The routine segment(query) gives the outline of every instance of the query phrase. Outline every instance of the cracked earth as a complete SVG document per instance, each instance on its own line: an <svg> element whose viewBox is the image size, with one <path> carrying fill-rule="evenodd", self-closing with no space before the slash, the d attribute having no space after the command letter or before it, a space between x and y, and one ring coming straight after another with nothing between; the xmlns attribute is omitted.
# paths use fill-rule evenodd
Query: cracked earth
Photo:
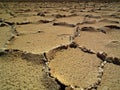
<svg viewBox="0 0 120 90"><path fill-rule="evenodd" d="M28 2L0 2L0 90L120 90L120 7L120 3L94 3L92 2L84 4L85 3L65 3L45 2L47 3L40 2L36 3Z"/></svg>

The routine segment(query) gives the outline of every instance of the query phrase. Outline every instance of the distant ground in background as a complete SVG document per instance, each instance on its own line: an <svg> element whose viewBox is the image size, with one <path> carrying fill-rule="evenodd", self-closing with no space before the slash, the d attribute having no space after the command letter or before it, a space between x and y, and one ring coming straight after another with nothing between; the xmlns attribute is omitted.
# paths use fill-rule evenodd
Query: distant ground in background
<svg viewBox="0 0 120 90"><path fill-rule="evenodd" d="M12 2L16 1L19 2L17 1L30 2L42 2L40 1L45 2L45 1L48 2L119 2L119 0L3 0L5 1L1 0L0 1L4 1L2 2L6 1L10 1L8 2L14 1Z"/></svg>

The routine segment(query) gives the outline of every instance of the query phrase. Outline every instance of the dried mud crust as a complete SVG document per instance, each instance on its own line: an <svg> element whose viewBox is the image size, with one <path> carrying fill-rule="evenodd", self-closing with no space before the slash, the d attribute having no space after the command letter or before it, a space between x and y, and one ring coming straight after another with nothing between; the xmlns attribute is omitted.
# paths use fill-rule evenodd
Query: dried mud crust
<svg viewBox="0 0 120 90"><path fill-rule="evenodd" d="M120 90L120 66L112 64L106 64L104 68L104 75L103 75L101 83L97 90Z"/></svg>
<svg viewBox="0 0 120 90"><path fill-rule="evenodd" d="M119 36L120 32L119 30L114 29L112 30L107 30L106 33L107 34L105 34L101 32L95 32L81 31L80 36L80 37L75 38L75 40L79 45L84 46L93 50L97 51L101 51L105 52L109 55L115 57L120 57L120 40Z"/></svg>
<svg viewBox="0 0 120 90"><path fill-rule="evenodd" d="M11 28L9 27L0 27L0 48L2 48L6 45L5 44L10 37L12 33L11 32Z"/></svg>
<svg viewBox="0 0 120 90"><path fill-rule="evenodd" d="M119 4L113 3L89 3L85 5L84 3L51 3L47 2L43 3L26 3L20 2L19 4L16 2L10 3L12 2L2 2L0 7L0 29L4 29L0 31L0 48L17 48L21 50L9 50L9 49L5 52L0 49L0 89L6 90L9 89L14 90L18 89L43 90L98 90L110 90L120 90L119 83L120 47L120 36L119 38L120 30L119 22L120 16ZM76 41L78 44L75 43L67 45L60 45L72 42L72 41ZM12 32L6 29L6 26L10 26ZM21 51L19 51L24 50L33 53L29 53ZM43 54L32 54L35 53L40 53L44 52ZM77 31L76 27L80 27ZM5 22L1 21L2 19L6 21ZM75 27L75 31L74 29L70 27ZM68 27L62 27L66 25ZM49 51L47 53L44 51ZM99 51L103 51L102 53Z"/></svg>
<svg viewBox="0 0 120 90"><path fill-rule="evenodd" d="M3 90L19 90L17 89L22 90L26 89L29 90L59 90L59 86L55 81L55 80L49 77L43 69L44 65L43 56L41 55L33 54L24 52L17 50L8 50L4 52L5 53L0 56L0 89Z"/></svg>
<svg viewBox="0 0 120 90"><path fill-rule="evenodd" d="M63 49L55 53L54 58L50 60L50 62L48 66L49 66L51 75L52 76L56 78L61 82L67 86L71 85L75 87L84 88L85 88L96 82L97 82L98 78L97 79L98 73L98 67L100 64L100 60L95 56L97 55L93 55L91 54L85 53L78 48L69 48L68 46L68 49ZM49 58L48 59L49 61Z"/></svg>
<svg viewBox="0 0 120 90"><path fill-rule="evenodd" d="M76 38L75 40L79 45L84 46L91 49L97 51L101 51L99 50L103 51L101 50L104 46L104 45L108 39L108 37L106 37L106 35L102 33L98 32L93 32L81 31L81 36ZM107 39L107 40L106 41L106 39Z"/></svg>
<svg viewBox="0 0 120 90"><path fill-rule="evenodd" d="M29 35L20 36L17 38L16 39L13 43L8 45L8 48L14 48L12 49L18 48L18 49L32 52L37 53L41 53L42 52L43 54L44 51L48 51L55 46L60 44L67 43L65 44L69 43L69 39L68 38L60 39L62 38L57 38L57 36L50 34L52 35L44 34L45 33L41 34L37 33L38 34L32 34L34 35L29 34ZM20 44L21 42L22 44L23 45ZM32 38L29 38L30 37Z"/></svg>
<svg viewBox="0 0 120 90"><path fill-rule="evenodd" d="M13 43L12 41L10 44L8 44L7 48L17 49L16 48L21 50L37 53L41 53L42 51L42 53L46 51L48 51L54 47L61 44L65 44L69 43L69 37L72 33L74 31L70 28L65 27L67 28L57 27L59 26L53 27L52 25L48 24L49 25L29 25L17 26L17 30L19 34L20 35L16 37Z"/></svg>

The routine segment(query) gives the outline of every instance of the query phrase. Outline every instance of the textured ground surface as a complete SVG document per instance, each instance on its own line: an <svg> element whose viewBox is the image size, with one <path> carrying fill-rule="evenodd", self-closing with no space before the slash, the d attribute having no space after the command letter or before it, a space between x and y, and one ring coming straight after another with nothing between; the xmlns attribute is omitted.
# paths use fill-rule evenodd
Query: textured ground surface
<svg viewBox="0 0 120 90"><path fill-rule="evenodd" d="M51 62L49 66L52 69L50 70L53 76L57 78L66 85L71 85L80 87L84 87L84 88L89 86L91 84L97 81L98 71L98 67L100 64L100 60L94 55L88 54L83 52L79 49L76 49L72 48L74 49L68 48L70 49L59 51L61 52L56 53L56 54L54 58Z"/></svg>
<svg viewBox="0 0 120 90"><path fill-rule="evenodd" d="M104 73L100 87L98 87L98 90L119 90L120 88L120 84L119 86L120 82L120 77L119 73L120 69L119 70L120 67L120 66L119 66L112 64L108 64L105 66Z"/></svg>
<svg viewBox="0 0 120 90"><path fill-rule="evenodd" d="M61 2L63 3L47 2L44 3L40 2L35 3L29 2L0 2L0 90L120 90L120 74L119 76L120 68L120 7L120 3L95 3L91 2L89 3L69 3ZM73 44L69 44L72 42L77 42ZM102 52L106 52L102 54Z"/></svg>
<svg viewBox="0 0 120 90"><path fill-rule="evenodd" d="M37 55L31 54L30 53L26 54L20 51L11 51L6 54L1 56L0 59L0 84L1 82L0 86L1 90L27 90L25 89L30 90L58 90L59 88L59 87L56 83L55 81L48 77L47 76L45 72L43 70L44 64L42 60L42 56L41 55ZM52 87L50 86L53 85ZM52 83L54 84L51 84Z"/></svg>

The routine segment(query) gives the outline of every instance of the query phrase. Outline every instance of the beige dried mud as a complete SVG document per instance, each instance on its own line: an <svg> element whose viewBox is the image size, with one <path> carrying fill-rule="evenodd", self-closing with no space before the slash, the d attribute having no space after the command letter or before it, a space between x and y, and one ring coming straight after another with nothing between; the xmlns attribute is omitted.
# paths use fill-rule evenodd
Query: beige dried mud
<svg viewBox="0 0 120 90"><path fill-rule="evenodd" d="M19 16L12 18L11 18L6 21L10 22L19 23L25 22L29 22L35 24L36 23L40 23L37 21L42 20L47 20L51 21L55 18L50 17L46 17L34 16L26 16L22 15L24 16Z"/></svg>
<svg viewBox="0 0 120 90"><path fill-rule="evenodd" d="M13 50L9 51L8 49L8 51L4 53L6 54L0 56L0 89L3 90L9 90L7 89L14 90L27 90L25 89L34 90L59 90L59 86L55 81L55 80L49 77L43 69L44 65L43 56L41 55L33 54L24 52L17 50Z"/></svg>
<svg viewBox="0 0 120 90"><path fill-rule="evenodd" d="M69 36L72 34L73 30L69 28L62 28L55 26L57 27L51 27L53 26L49 24L47 25L25 25L18 27L18 30L17 31L22 34L23 35L21 35L17 37L16 38L12 43L8 45L8 48L18 49L31 52L36 53L40 53L51 50L53 48L56 46L63 44L68 44L69 42ZM44 32L38 33L38 32L40 30Z"/></svg>
<svg viewBox="0 0 120 90"><path fill-rule="evenodd" d="M114 56L119 57L120 57L120 40L119 36L120 32L119 30L113 30L115 29L106 31L106 34L105 34L101 32L89 32L85 31L80 33L80 37L77 37L75 40L79 45L84 46L93 50L97 51L101 51L106 52L109 56L116 57Z"/></svg>
<svg viewBox="0 0 120 90"><path fill-rule="evenodd" d="M94 55L85 53L80 50L81 49L75 48L67 48L69 49L64 49L57 52L55 54L54 58L50 60L49 66L50 68L50 72L52 76L56 78L61 82L66 85L71 85L75 87L76 86L80 88L85 88L94 83L97 81L98 71L98 67L100 64L100 60Z"/></svg>
<svg viewBox="0 0 120 90"><path fill-rule="evenodd" d="M6 13L2 13L1 15L0 13L0 18L9 19L13 17L11 16L10 15Z"/></svg>
<svg viewBox="0 0 120 90"><path fill-rule="evenodd" d="M74 17L70 17L57 19L58 22L64 22L68 23L73 24L81 23L82 22L84 17L80 16L72 16Z"/></svg>
<svg viewBox="0 0 120 90"><path fill-rule="evenodd" d="M120 66L112 64L106 64L104 68L104 72L101 83L97 90L120 90Z"/></svg>
<svg viewBox="0 0 120 90"><path fill-rule="evenodd" d="M4 48L5 46L5 44L9 38L10 38L12 33L11 32L11 28L9 27L0 27L0 48Z"/></svg>
<svg viewBox="0 0 120 90"><path fill-rule="evenodd" d="M119 26L120 28L119 22L120 23L119 3L96 3L92 2L88 3L86 7L85 7L84 3L68 3L44 2L46 3L40 2L35 3L31 2L0 2L0 18L5 19L5 22L13 22L17 25L8 27L0 27L0 89L6 90L8 89L15 90L19 89L40 90L73 90L73 88L76 90L83 90L82 88L86 88L85 90L92 90L98 87L98 90L120 90L119 81L119 66L112 64L105 64L109 61L115 57L120 58L120 31ZM74 39L70 40L69 41L69 37L75 34L74 28L65 27L57 26L52 25L56 22L65 22L69 24L73 24L80 27L80 29L84 27L94 27L90 29L95 29L94 32L89 31L80 31L80 35L75 37L75 43L76 41L79 45L79 47L73 45L71 49L69 43L74 41ZM100 51L108 53L108 57L106 61L100 61L95 54ZM10 48L24 50L22 51L33 52L31 53L24 53L18 50L8 51L10 53L3 54L4 46L8 46L5 48ZM43 53L43 51L46 58L45 62L41 56L42 55L35 54L31 54L34 53ZM17 30L18 36L12 35L16 32L10 32L16 30ZM37 16L39 13L43 13L44 15ZM43 23L46 19L49 23ZM11 40L11 36L14 36L14 40ZM62 18L56 18L57 15ZM49 51L46 55L45 51ZM67 17L61 17L61 15L65 16ZM117 29L113 28L114 25ZM62 46L61 48L61 44L65 44ZM106 66L104 71L104 65ZM52 78L48 76L54 76ZM48 72L50 68L50 73ZM102 77L102 82L100 81ZM12 27L14 30L11 30ZM58 86L61 85L61 88ZM67 85L68 87L64 86Z"/></svg>

